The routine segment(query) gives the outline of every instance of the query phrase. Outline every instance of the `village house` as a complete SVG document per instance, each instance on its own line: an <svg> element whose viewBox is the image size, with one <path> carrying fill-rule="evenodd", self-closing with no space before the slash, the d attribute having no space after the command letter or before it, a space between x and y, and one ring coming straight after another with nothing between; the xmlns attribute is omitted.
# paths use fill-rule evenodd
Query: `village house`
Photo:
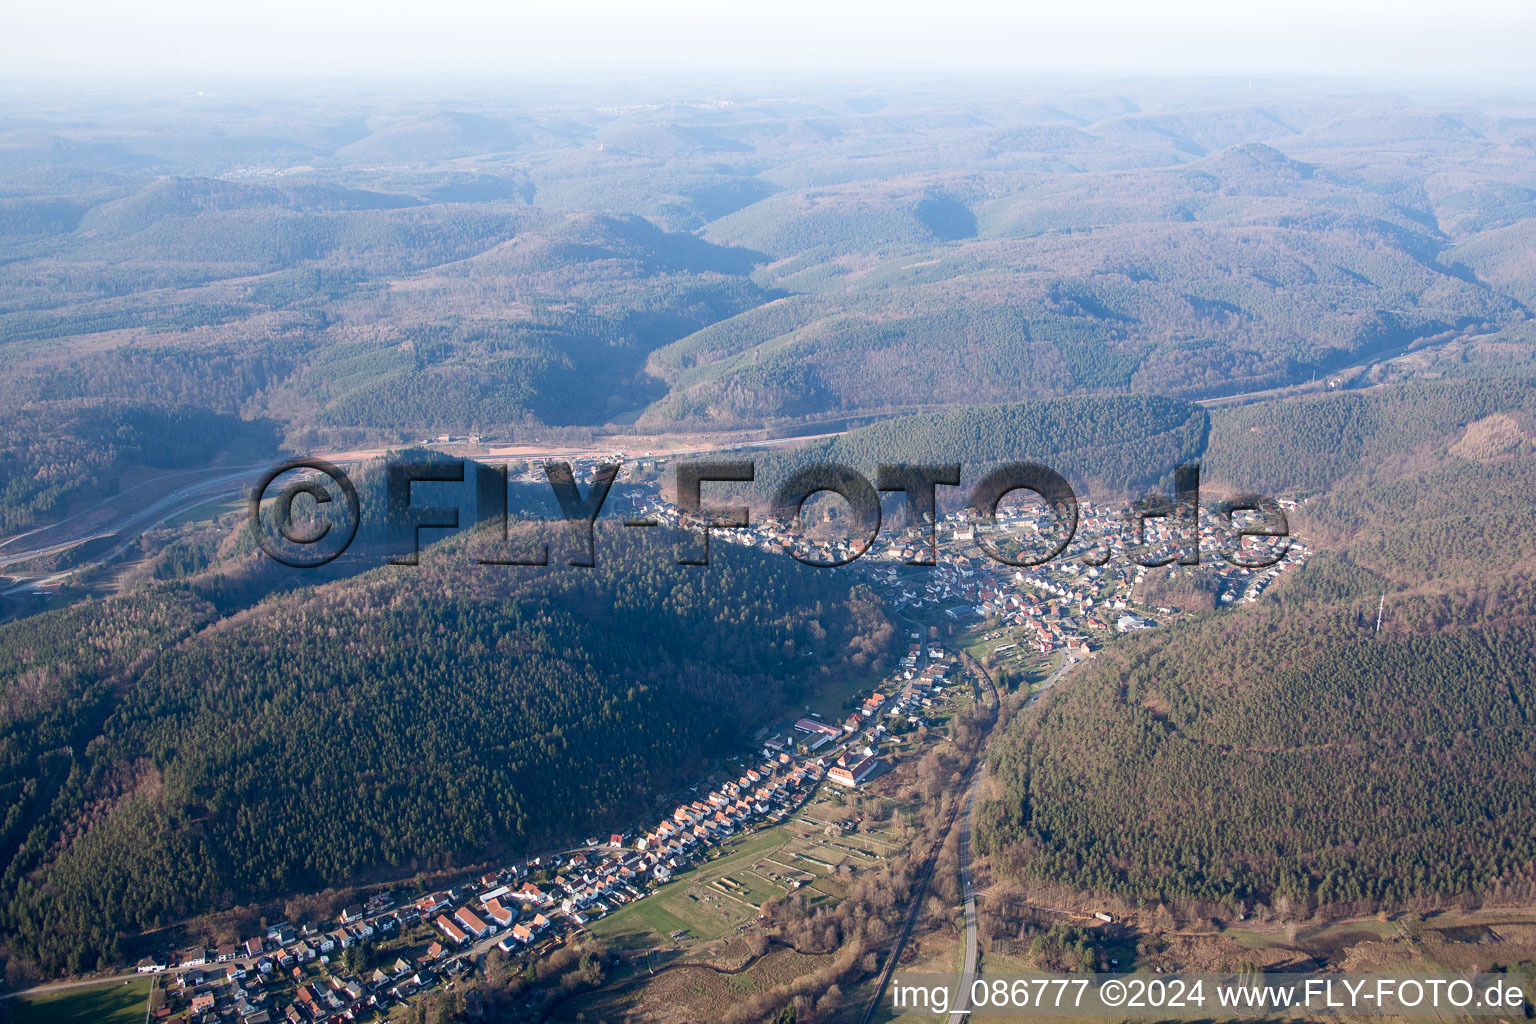
<svg viewBox="0 0 1536 1024"><path fill-rule="evenodd" d="M477 939L484 938L492 929L466 906L460 908L454 912L454 920L458 922L468 934Z"/></svg>
<svg viewBox="0 0 1536 1024"><path fill-rule="evenodd" d="M484 904L484 910L495 925L501 928L506 928L515 920L516 914L513 910L505 906L499 898L492 898Z"/></svg>
<svg viewBox="0 0 1536 1024"><path fill-rule="evenodd" d="M850 765L834 767L828 770L827 775L828 780L839 785L850 788L860 785L878 768L879 764L877 757L867 756Z"/></svg>
<svg viewBox="0 0 1536 1024"><path fill-rule="evenodd" d="M463 945L468 939L468 935L445 914L439 914L434 923L436 927L456 945Z"/></svg>

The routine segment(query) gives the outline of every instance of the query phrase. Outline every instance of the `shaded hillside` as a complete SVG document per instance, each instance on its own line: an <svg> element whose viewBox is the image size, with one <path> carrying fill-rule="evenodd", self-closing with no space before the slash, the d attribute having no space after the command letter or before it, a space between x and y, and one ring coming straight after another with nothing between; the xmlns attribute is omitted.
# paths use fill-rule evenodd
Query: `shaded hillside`
<svg viewBox="0 0 1536 1024"><path fill-rule="evenodd" d="M1536 483L1536 435L1521 408L1531 393L1524 382L1463 380L1256 406L1214 416L1210 465L1327 489L1293 514L1298 531L1319 552L1258 607L1173 625L1106 651L1036 713L1014 722L996 760L1000 789L986 810L978 841L1006 874L1126 898L1170 901L1189 914L1270 912L1289 919L1536 896L1536 846L1526 822L1533 809L1527 777L1536 759L1536 664L1536 514L1527 497ZM1262 460L1219 447L1247 434L1263 424ZM1336 455L1321 476L1308 458Z"/></svg>
<svg viewBox="0 0 1536 1024"><path fill-rule="evenodd" d="M1041 192L1018 204L1050 220L1035 226L1013 224L979 239L930 249L852 236L842 251L858 257L823 252L826 237L840 237L835 225L807 227L817 246L776 265L774 281L815 298L798 304L800 323L765 322L753 312L704 339L685 338L654 356L652 366L673 391L647 418L747 422L806 415L808 408L851 412L1078 391L1128 390L1202 397L1293 383L1365 361L1436 334L1506 323L1518 315L1513 301L1438 265L1439 239L1388 210L1340 214L1331 202L1279 203L1263 195L1173 187L1164 201L1147 200L1164 186L1155 180L1142 190L1104 189L1128 208L1106 208L1076 185ZM752 247L762 241L746 234L716 236ZM775 225L783 222L774 211L762 212Z"/></svg>
<svg viewBox="0 0 1536 1024"><path fill-rule="evenodd" d="M1198 460L1205 447L1207 421L1204 409L1173 399L1133 397L1081 398L1042 400L898 418L856 429L838 437L771 454L759 461L759 482L764 490L800 467L829 462L851 465L872 479L881 463L961 463L963 488L971 486L989 470L1003 463L1031 461L1045 464L1085 491L1079 497L1104 497L1143 492L1170 483L1174 467ZM940 497L953 499L963 491L940 487Z"/></svg>
<svg viewBox="0 0 1536 1024"><path fill-rule="evenodd" d="M1530 122L1509 99L1386 96L1258 80L1009 86L732 88L710 101L634 84L624 96L598 85L508 95L256 97L233 107L172 95L140 108L77 96L45 109L0 101L0 232L9 258L0 271L0 400L145 399L167 378L179 403L280 422L292 445L391 443L444 433L516 437L546 428L784 426L1086 392L1210 396L1265 389L1387 357L1425 339L1525 324L1532 200L1523 172Z"/></svg>
<svg viewBox="0 0 1536 1024"><path fill-rule="evenodd" d="M1214 411L1211 415L1211 437L1205 468L1210 477L1238 490L1315 493L1347 475L1376 466L1389 457L1405 455L1422 446L1449 445L1470 423L1509 409L1536 413L1536 377L1520 376L1399 383L1359 393L1343 392L1282 402L1270 402Z"/></svg>
<svg viewBox="0 0 1536 1024"><path fill-rule="evenodd" d="M596 569L482 567L463 557L426 559L418 569L389 568L273 599L217 624L214 609L169 591L79 606L0 628L4 785L13 798L5 827L4 944L53 973L112 961L120 931L155 927L194 912L344 882L372 872L400 873L579 839L584 830L640 813L658 794L741 744L743 732L842 673L873 671L893 637L876 601L832 575L745 550L720 555L708 568L675 566L671 539L616 531Z"/></svg>
<svg viewBox="0 0 1536 1024"><path fill-rule="evenodd" d="M76 401L33 404L0 413L0 533L10 533L60 518L71 505L92 504L117 493L124 473L135 466L165 469L207 468L222 459L247 459L270 450L276 439L273 423L249 423L235 416L182 405Z"/></svg>
<svg viewBox="0 0 1536 1024"><path fill-rule="evenodd" d="M977 845L1009 873L1097 893L1177 903L1188 912L1251 913L1261 903L1284 917L1304 917L1322 905L1341 913L1441 904L1461 895L1529 897L1536 893L1536 844L1525 824L1536 805L1526 779L1536 759L1536 733L1530 716L1536 689L1528 652L1536 637L1530 629L1373 638L1337 618L1255 616L1174 631L1140 640L1090 666L1036 718L1017 726L993 759L1004 796L984 809Z"/></svg>

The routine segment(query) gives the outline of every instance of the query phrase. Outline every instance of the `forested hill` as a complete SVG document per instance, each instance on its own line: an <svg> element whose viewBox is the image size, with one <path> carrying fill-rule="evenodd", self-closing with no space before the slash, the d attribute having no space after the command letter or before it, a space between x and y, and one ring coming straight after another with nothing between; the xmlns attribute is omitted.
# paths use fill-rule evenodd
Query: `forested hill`
<svg viewBox="0 0 1536 1024"><path fill-rule="evenodd" d="M766 491L775 481L804 466L831 461L852 466L871 478L880 463L961 463L964 488L972 485L990 468L1009 462L1032 461L1046 465L1099 497L1142 492L1169 482L1174 467L1199 459L1206 446L1207 416L1202 408L1176 399L1141 396L1089 396L1072 398L1046 399L902 417L859 428L837 437L769 455L760 461L759 475Z"/></svg>
<svg viewBox="0 0 1536 1024"><path fill-rule="evenodd" d="M220 622L213 608L177 591L83 604L0 628L0 692L6 721L0 751L6 800L3 932L10 953L55 973L109 963L120 954L120 932L154 927L197 912L345 882L373 872L398 873L577 839L589 828L621 828L662 792L738 745L746 729L833 679L873 672L889 652L893 634L876 600L842 577L745 550L718 551L709 567L675 566L672 538L613 530L596 569L483 567L446 555L276 597Z"/></svg>
<svg viewBox="0 0 1536 1024"><path fill-rule="evenodd" d="M1218 414L1212 453L1229 424L1264 425L1276 432L1249 471L1309 482L1303 454L1329 454L1342 435L1357 438L1356 466L1329 463L1328 474L1353 469L1294 513L1315 556L1242 613L1174 624L1107 649L1010 729L994 760L999 784L983 813L977 844L1007 876L1126 900L1163 900L1187 916L1266 912L1290 919L1479 900L1536 898L1536 843L1530 775L1536 759L1536 553L1536 434L1521 382L1450 380Z"/></svg>
<svg viewBox="0 0 1536 1024"><path fill-rule="evenodd" d="M172 405L208 425L209 452L229 451L238 419L293 450L389 446L446 434L504 441L742 428L804 431L827 423L1051 396L1141 394L1200 400L1294 385L1481 337L1500 361L1534 367L1536 202L1528 178L1533 107L1509 96L1381 94L1285 81L988 83L947 86L741 83L716 100L624 81L543 97L471 90L414 98L326 88L220 106L169 95L145 104L62 91L45 111L25 96L0 96L0 431L17 451L0 459L0 533L78 513L87 497L184 455L119 444L82 407Z"/></svg>
<svg viewBox="0 0 1536 1024"><path fill-rule="evenodd" d="M1406 381L1359 392L1345 392L1217 410L1211 414L1211 438L1205 468L1209 476L1238 490L1319 492L1342 477L1420 448L1453 443L1467 425L1501 413L1530 414L1536 411L1536 376L1519 374L1424 381ZM1487 439L1494 444L1512 443L1514 436L1505 431Z"/></svg>
<svg viewBox="0 0 1536 1024"><path fill-rule="evenodd" d="M1086 667L1038 718L1017 727L992 757L1003 795L983 809L976 844L1008 875L1126 899L1165 901L1187 914L1242 915L1262 906L1284 917L1304 917L1323 906L1335 915L1444 904L1456 897L1536 896L1536 840L1529 826L1536 802L1528 777L1536 760L1536 679L1529 656L1536 630L1372 636L1361 624L1314 618L1246 616L1138 640Z"/></svg>
<svg viewBox="0 0 1536 1024"><path fill-rule="evenodd" d="M53 403L0 407L0 536L61 517L71 503L90 504L117 493L125 470L132 466L160 469L204 469L222 460L238 462L268 455L278 442L272 422L254 422L196 407L143 402L80 400Z"/></svg>

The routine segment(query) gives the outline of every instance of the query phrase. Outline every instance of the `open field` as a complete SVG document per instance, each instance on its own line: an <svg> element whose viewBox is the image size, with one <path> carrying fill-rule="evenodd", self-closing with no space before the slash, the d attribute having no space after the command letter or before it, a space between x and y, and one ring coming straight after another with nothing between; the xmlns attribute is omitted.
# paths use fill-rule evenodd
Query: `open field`
<svg viewBox="0 0 1536 1024"><path fill-rule="evenodd" d="M898 844L876 826L876 831L826 835L827 828L848 815L848 811L834 803L835 796L825 787L789 821L731 841L723 855L694 867L646 897L590 925L591 932L608 944L633 949L672 944L674 931L688 931L687 942L718 940L753 922L764 901L804 888L809 896L839 898L846 892L838 870L847 866L853 873L879 865Z"/></svg>
<svg viewBox="0 0 1536 1024"><path fill-rule="evenodd" d="M1158 972L1226 973L1250 964L1267 972L1341 971L1419 979L1480 971L1505 972L1525 978L1527 1001L1532 996L1531 981L1536 975L1536 912L1528 908L1491 908L1480 910L1412 913L1299 924L1249 921L1238 927L1160 930L1150 921L1139 922L1134 914L1105 929L1087 922L1096 937L1093 946L1099 958L1120 960L1109 970L1153 976ZM1004 941L983 949L980 964L982 974L1031 975L1041 968L1024 944ZM876 1020L920 1021L934 1018L915 1013L898 1016L877 1015ZM1013 1019L976 1013L970 1019L980 1021ZM1452 1021L1472 1019L1448 1014L1424 1019ZM954 969L929 962L922 969L940 972ZM1063 1021L1102 1019L1066 1015L1054 1018ZM1210 1020L1233 1019L1211 1011Z"/></svg>
<svg viewBox="0 0 1536 1024"><path fill-rule="evenodd" d="M988 623L992 628L973 628L957 639L959 646L978 662L1016 677L1021 675L1033 683L1045 677L1059 665L1062 654L1041 655L1031 645L1035 638L1033 631L1017 626L1007 626ZM999 652L998 647L1010 647L1011 649Z"/></svg>
<svg viewBox="0 0 1536 1024"><path fill-rule="evenodd" d="M711 940L756 917L757 906L714 884L724 876L740 880L756 859L782 846L788 837L780 825L727 843L728 853L693 868L644 899L624 907L590 926L593 933L608 943L633 948L671 943L671 932L686 929L692 939Z"/></svg>
<svg viewBox="0 0 1536 1024"><path fill-rule="evenodd" d="M910 940L900 971L930 974L959 974L963 960L964 946L958 933L951 929L942 929L916 935ZM898 1020L902 1024L923 1024L946 1021L948 1015L940 1015L909 1008L898 1013L892 1005L889 993L872 1019L877 1024ZM873 976L854 988L848 1001L849 1009L844 1011L839 1020L851 1024L858 1021L863 1007L873 994Z"/></svg>
<svg viewBox="0 0 1536 1024"><path fill-rule="evenodd" d="M13 1015L13 1024L141 1024L145 1017L151 980L147 978L136 978L126 981L111 981L98 985L33 996L21 996L9 1001Z"/></svg>
<svg viewBox="0 0 1536 1024"><path fill-rule="evenodd" d="M888 684L887 678L878 672L865 675L851 675L827 687L806 700L803 709L808 713L820 714L827 722L838 722L847 716L850 702L855 695L867 693Z"/></svg>
<svg viewBox="0 0 1536 1024"><path fill-rule="evenodd" d="M210 522L232 512L239 512L248 509L248 504L244 497L238 496L216 498L189 508L184 512L166 520L166 525L174 527L197 522Z"/></svg>
<svg viewBox="0 0 1536 1024"><path fill-rule="evenodd" d="M727 1009L756 994L818 970L830 957L803 954L778 946L745 969L732 973L699 966L685 966L662 972L641 986L622 991L601 991L569 1000L551 1019L559 1021L587 1021L629 1019L675 1022L718 1020Z"/></svg>

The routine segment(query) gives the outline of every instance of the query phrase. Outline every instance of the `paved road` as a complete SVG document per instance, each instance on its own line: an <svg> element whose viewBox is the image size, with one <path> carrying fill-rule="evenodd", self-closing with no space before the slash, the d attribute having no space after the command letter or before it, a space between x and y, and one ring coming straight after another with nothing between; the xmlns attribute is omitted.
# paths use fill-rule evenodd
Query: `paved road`
<svg viewBox="0 0 1536 1024"><path fill-rule="evenodd" d="M120 498L101 503L61 522L12 539L0 549L0 567L15 564L101 538L115 537L119 542L97 561L106 560L122 552L142 533L209 500L243 494L242 487L254 483L265 466L252 466L228 471L187 484L157 498L150 497L140 506L132 508L111 524L87 524L92 513L114 501L124 505ZM25 538L32 538L32 543L12 546ZM71 528L78 524L86 527L78 533Z"/></svg>
<svg viewBox="0 0 1536 1024"><path fill-rule="evenodd" d="M962 1024L968 1014L969 997L975 979L978 959L977 922L975 894L970 865L972 815L976 786L985 768L984 762L966 790L962 812L959 842L960 870L964 898L965 952L961 975L961 985L955 1011L949 1018L951 1024Z"/></svg>
<svg viewBox="0 0 1536 1024"><path fill-rule="evenodd" d="M944 829L944 834L934 846L924 874L913 893L905 921L893 944L892 949L877 980L875 990L860 1020L860 1024L870 1024L899 961L903 948L915 924L922 902L939 860L939 855L950 830L959 816L958 806L952 810L951 817ZM970 777L973 782L980 766L980 761L970 771Z"/></svg>
<svg viewBox="0 0 1536 1024"><path fill-rule="evenodd" d="M961 988L953 1011L949 1018L949 1024L964 1024L969 1012L970 993L976 974L979 954L977 932L976 891L971 870L971 842L975 789L986 767L983 761L966 790L960 820L959 854L962 889L964 898L965 948L961 977ZM1059 681L1062 676L1082 659L1064 657L1062 663L1027 700L1025 707L1030 706Z"/></svg>

